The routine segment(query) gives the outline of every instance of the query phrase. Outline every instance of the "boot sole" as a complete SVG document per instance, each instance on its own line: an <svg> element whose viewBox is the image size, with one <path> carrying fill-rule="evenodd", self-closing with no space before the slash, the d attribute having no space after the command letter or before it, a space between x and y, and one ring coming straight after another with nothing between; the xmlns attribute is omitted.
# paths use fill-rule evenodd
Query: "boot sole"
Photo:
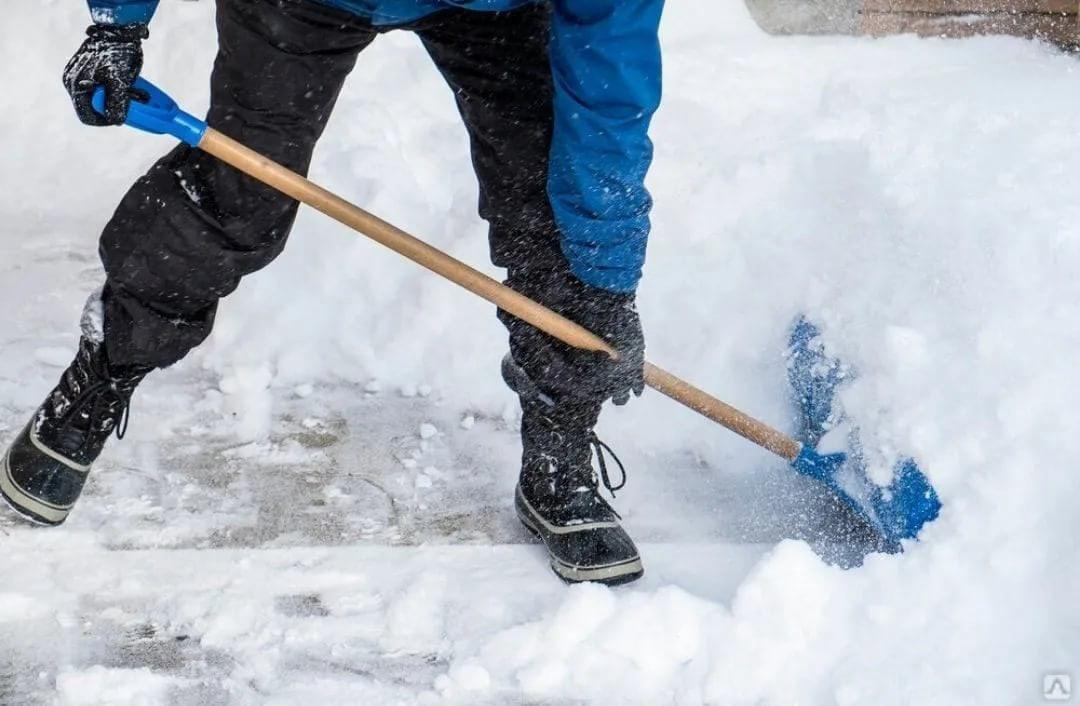
<svg viewBox="0 0 1080 706"><path fill-rule="evenodd" d="M598 583L609 586L617 586L638 580L645 574L640 556L622 562L601 566L580 567L563 561L552 555L549 550L550 564L553 571L560 579L569 584L586 583ZM515 502L515 510L519 520L526 530L543 542L544 535L533 520L522 507L520 503Z"/></svg>
<svg viewBox="0 0 1080 706"><path fill-rule="evenodd" d="M19 487L12 476L9 461L9 452L5 452L0 470L0 497L9 508L22 519L39 526L54 527L61 525L67 518L72 508L59 508L48 504L28 494ZM34 507L39 508L40 512L34 511ZM41 513L47 513L50 518Z"/></svg>

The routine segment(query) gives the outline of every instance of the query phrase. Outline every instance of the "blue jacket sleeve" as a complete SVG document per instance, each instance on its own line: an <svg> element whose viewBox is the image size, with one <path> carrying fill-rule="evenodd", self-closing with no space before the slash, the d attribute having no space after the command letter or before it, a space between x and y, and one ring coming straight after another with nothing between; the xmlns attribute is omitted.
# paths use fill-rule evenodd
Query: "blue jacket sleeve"
<svg viewBox="0 0 1080 706"><path fill-rule="evenodd" d="M117 25L139 23L148 23L152 17L158 5L158 0L88 0L92 18L96 23Z"/></svg>
<svg viewBox="0 0 1080 706"><path fill-rule="evenodd" d="M661 93L661 61L658 31L664 0L555 0L550 52L554 83L555 124L550 156L549 196L562 237L562 247L576 276L588 284L611 291L634 292L640 279L650 227L651 198L643 183L652 159L652 144L648 136L649 122L659 105Z"/></svg>

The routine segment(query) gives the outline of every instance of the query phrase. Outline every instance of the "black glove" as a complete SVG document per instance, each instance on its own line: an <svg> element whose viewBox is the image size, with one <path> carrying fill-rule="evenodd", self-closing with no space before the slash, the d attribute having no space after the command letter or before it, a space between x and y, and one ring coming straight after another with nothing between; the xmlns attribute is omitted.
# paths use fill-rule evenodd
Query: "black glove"
<svg viewBox="0 0 1080 706"><path fill-rule="evenodd" d="M604 353L579 350L561 342L503 311L499 316L510 328L512 357L543 392L558 399L578 400L597 403L611 398L616 405L625 405L632 394L640 396L644 389L644 337L633 294L614 293L587 285L568 272L512 272L507 284L603 338L621 353L617 362Z"/></svg>
<svg viewBox="0 0 1080 706"><path fill-rule="evenodd" d="M629 401L631 393L639 397L644 389L645 341L634 294L615 293L592 287L574 279L570 287L574 294L560 313L601 337L619 351L621 357L615 362L607 354L596 352L582 354L581 359L575 366L580 372L578 379L604 399L610 398L617 405L624 405Z"/></svg>
<svg viewBox="0 0 1080 706"><path fill-rule="evenodd" d="M87 31L87 39L66 66L63 77L64 85L71 96L79 118L84 124L98 126L123 124L127 117L133 86L142 69L143 59L141 43L149 34L146 24L111 25L94 24ZM105 87L105 115L99 114L91 105L92 96L98 87Z"/></svg>

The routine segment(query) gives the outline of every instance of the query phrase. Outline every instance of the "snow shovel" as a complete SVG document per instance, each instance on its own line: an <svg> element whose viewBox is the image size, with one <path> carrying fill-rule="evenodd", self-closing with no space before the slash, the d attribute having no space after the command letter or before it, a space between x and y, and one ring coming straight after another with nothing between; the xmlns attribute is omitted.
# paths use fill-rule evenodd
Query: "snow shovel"
<svg viewBox="0 0 1080 706"><path fill-rule="evenodd" d="M208 153L257 180L317 210L466 289L571 346L617 357L618 352L597 336L504 285L233 140L180 109L172 99L148 81L138 79L126 124L152 134L167 134ZM935 518L941 505L927 478L911 460L900 463L888 488L876 485L867 477L859 456L842 453L819 454L811 443L804 444L755 419L649 362L644 369L646 385L790 462L797 472L819 482L880 534L885 551L900 551L902 540L915 538L923 525ZM104 112L104 89L99 88L93 99L96 110Z"/></svg>

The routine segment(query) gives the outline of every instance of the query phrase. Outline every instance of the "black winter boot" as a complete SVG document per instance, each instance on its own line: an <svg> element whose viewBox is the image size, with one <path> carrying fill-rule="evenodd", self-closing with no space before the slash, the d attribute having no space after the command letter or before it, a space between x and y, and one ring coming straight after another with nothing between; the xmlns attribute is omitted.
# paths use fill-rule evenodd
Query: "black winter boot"
<svg viewBox="0 0 1080 706"><path fill-rule="evenodd" d="M523 408L522 431L523 452L521 473L515 496L515 509L523 525L543 541L550 555L552 570L568 583L593 582L615 585L636 580L643 575L642 561L635 544L619 523L620 516L601 495L600 483L612 493L625 485L625 473L621 463L612 454L622 478L618 485L612 485L603 453L612 451L593 434L602 403L556 404L535 387L524 371L508 355L503 362L503 375L510 387L519 394ZM592 468L594 449L600 474Z"/></svg>
<svg viewBox="0 0 1080 706"><path fill-rule="evenodd" d="M113 432L121 439L126 429L128 407L133 390L151 369L110 370L103 346L83 337L78 354L57 385L7 451L0 469L0 494L15 511L33 522L53 526L64 522L81 493L92 464L100 454L107 439Z"/></svg>

